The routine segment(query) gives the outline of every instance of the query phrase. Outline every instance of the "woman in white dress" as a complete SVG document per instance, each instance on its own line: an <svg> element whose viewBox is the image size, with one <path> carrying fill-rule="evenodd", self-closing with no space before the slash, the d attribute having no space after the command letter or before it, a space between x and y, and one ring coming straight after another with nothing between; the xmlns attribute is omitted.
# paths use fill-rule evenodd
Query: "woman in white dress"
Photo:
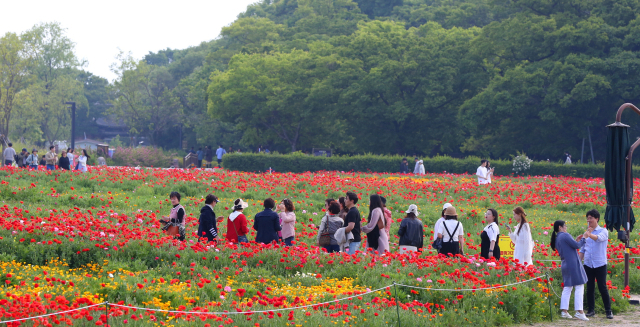
<svg viewBox="0 0 640 327"><path fill-rule="evenodd" d="M526 219L526 213L522 207L517 207L513 210L514 220L519 222L513 231L511 231L511 227L507 225L506 227L509 231L509 235L512 241L515 244L513 260L518 260L518 264L528 265L532 265L532 253L534 244L531 233L531 229Z"/></svg>
<svg viewBox="0 0 640 327"><path fill-rule="evenodd" d="M78 170L82 172L87 172L87 161L90 157L87 153L85 149L84 150L83 148L82 153L78 158Z"/></svg>

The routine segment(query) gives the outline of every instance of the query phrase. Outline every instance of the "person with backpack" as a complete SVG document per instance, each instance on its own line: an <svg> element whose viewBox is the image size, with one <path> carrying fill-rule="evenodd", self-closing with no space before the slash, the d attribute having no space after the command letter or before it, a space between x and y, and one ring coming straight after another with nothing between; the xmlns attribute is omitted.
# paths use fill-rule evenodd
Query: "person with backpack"
<svg viewBox="0 0 640 327"><path fill-rule="evenodd" d="M445 210L445 219L442 223L437 237L442 239L442 246L439 252L440 254L453 256L463 253L464 233L462 224L457 220L458 218L455 207L451 206Z"/></svg>
<svg viewBox="0 0 640 327"><path fill-rule="evenodd" d="M328 205L327 214L322 219L319 227L316 241L318 245L325 249L329 253L340 252L340 246L335 238L335 234L344 224L344 220L338 216L341 210L339 202L333 201Z"/></svg>
<svg viewBox="0 0 640 327"><path fill-rule="evenodd" d="M29 168L31 169L38 170L38 150L34 148L32 151L32 153L27 157L26 162Z"/></svg>
<svg viewBox="0 0 640 327"><path fill-rule="evenodd" d="M247 221L246 217L243 213L243 210L247 208L248 204L241 199L236 199L234 202L233 212L229 216L227 222L227 231L226 238L229 242L236 243L249 243L247 236L249 232L247 225Z"/></svg>

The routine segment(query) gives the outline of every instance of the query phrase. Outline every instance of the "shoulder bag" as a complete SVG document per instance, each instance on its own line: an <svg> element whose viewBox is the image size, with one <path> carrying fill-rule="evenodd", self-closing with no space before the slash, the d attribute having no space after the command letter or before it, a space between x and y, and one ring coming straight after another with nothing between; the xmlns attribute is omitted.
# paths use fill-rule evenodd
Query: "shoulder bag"
<svg viewBox="0 0 640 327"><path fill-rule="evenodd" d="M327 246L331 244L331 235L332 235L329 231L329 219L328 216L325 225L324 230L321 232L320 237L318 242L320 246Z"/></svg>

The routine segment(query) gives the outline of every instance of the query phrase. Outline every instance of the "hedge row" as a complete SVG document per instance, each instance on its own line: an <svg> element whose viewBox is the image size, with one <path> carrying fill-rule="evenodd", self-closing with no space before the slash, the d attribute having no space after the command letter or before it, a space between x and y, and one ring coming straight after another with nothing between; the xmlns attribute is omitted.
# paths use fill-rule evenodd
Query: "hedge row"
<svg viewBox="0 0 640 327"><path fill-rule="evenodd" d="M368 155L320 157L297 154L228 154L224 156L223 163L224 167L231 170L254 172L266 171L270 168L278 172L293 172L298 173L310 171L334 170L340 171L375 172L398 173L403 156L390 156ZM604 177L604 164L580 164L564 165L559 163L537 162L532 162L530 169L519 175L539 175L586 177ZM430 158L422 158L426 172L440 173L445 172L460 174L469 173L474 175L481 159L477 157L469 157L461 159L444 156L437 156ZM513 162L508 160L491 160L491 166L495 168L495 175L513 175ZM408 158L411 173L415 164L413 158Z"/></svg>

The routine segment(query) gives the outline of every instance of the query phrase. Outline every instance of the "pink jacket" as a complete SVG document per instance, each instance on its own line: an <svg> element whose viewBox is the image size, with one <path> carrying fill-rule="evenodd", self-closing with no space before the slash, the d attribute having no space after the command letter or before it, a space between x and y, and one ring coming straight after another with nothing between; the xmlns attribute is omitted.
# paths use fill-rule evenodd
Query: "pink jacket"
<svg viewBox="0 0 640 327"><path fill-rule="evenodd" d="M291 237L295 237L295 227L296 217L294 212L280 212L279 215L281 222L282 232L281 230L282 238L285 239Z"/></svg>

